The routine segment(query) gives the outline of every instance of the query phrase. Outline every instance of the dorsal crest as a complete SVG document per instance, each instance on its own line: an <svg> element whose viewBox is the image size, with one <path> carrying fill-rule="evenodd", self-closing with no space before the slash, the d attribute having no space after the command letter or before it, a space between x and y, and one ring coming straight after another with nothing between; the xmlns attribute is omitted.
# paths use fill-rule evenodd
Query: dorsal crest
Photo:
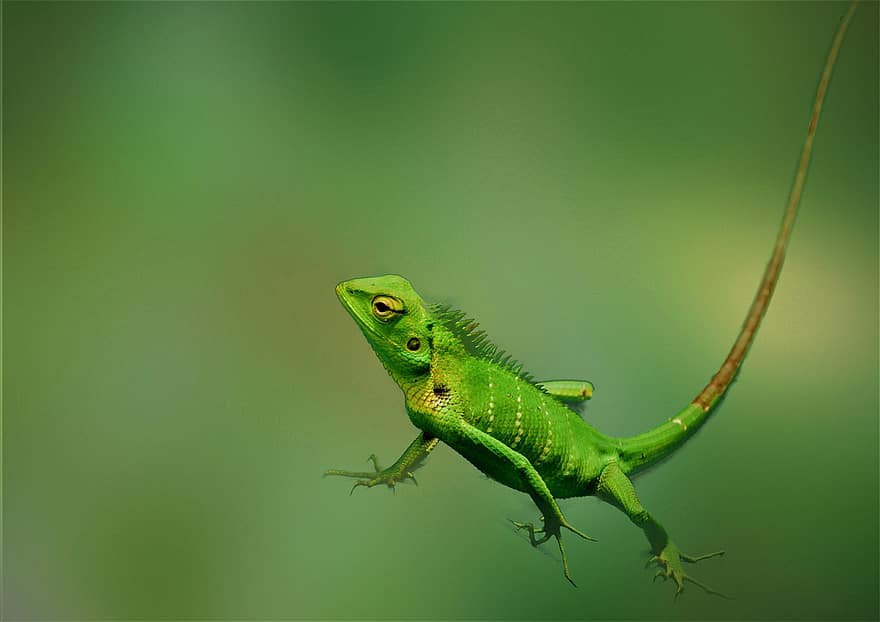
<svg viewBox="0 0 880 622"><path fill-rule="evenodd" d="M488 337L485 331L478 329L478 322L468 317L464 312L442 304L434 304L429 306L428 310L431 316L459 339L469 353L475 356L489 361L515 374L524 380L540 388L532 375L524 370L521 363L516 360L508 353L498 348Z"/></svg>

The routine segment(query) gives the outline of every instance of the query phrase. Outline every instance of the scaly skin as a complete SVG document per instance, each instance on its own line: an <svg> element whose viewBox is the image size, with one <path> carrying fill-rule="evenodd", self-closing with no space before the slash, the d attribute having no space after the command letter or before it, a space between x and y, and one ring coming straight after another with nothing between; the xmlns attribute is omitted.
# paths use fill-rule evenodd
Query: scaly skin
<svg viewBox="0 0 880 622"><path fill-rule="evenodd" d="M855 6L853 2L839 26L821 78L800 163L774 251L737 340L718 372L692 402L676 415L650 431L632 438L613 438L598 432L562 402L578 402L592 397L592 384L577 380L533 381L517 364L501 356L473 321L450 309L426 304L405 278L395 275L349 280L336 286L337 295L405 396L407 414L420 433L394 465L383 470L373 455L374 472L330 470L324 474L357 478L354 487L384 484L390 487L413 477L437 442L444 442L492 479L530 495L543 516L540 529L528 523L514 522L516 529L525 529L534 547L554 536L559 546L565 577L572 582L561 537L564 528L586 539L592 539L568 523L555 499L594 495L622 510L645 534L653 554L649 562L660 566L655 578L672 578L679 595L687 581L723 597L685 572L682 565L721 555L723 551L697 557L682 553L659 522L640 504L629 476L666 457L688 439L704 423L731 384L753 340L777 282L799 202L818 118L836 55Z"/></svg>

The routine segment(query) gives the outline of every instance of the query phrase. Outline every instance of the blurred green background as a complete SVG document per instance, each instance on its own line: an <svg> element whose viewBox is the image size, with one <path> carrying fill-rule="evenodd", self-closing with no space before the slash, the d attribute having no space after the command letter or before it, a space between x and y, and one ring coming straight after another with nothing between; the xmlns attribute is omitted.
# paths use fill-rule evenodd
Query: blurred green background
<svg viewBox="0 0 880 622"><path fill-rule="evenodd" d="M726 557L698 565L693 574L738 598L729 603L690 588L674 607L671 585L651 585L646 542L623 515L591 498L563 503L568 518L600 542L567 541L577 591L564 581L555 549L533 550L505 519L535 519L536 510L525 496L490 482L446 447L437 450L413 487L349 491L349 482L321 477L323 468L362 468L371 451L390 463L414 436L399 393L333 294L336 281L392 271L406 275L426 298L461 306L539 377L584 376L597 385L586 418L610 434L635 434L668 417L695 395L721 362L741 322L771 247L794 171L822 63L844 3L675 3L527 4L3 3L3 619L680 619L878 618L878 3L863 3L844 43L819 131L802 210L778 293L742 374L715 420L678 455L636 482L643 501L688 552L727 549Z"/></svg>

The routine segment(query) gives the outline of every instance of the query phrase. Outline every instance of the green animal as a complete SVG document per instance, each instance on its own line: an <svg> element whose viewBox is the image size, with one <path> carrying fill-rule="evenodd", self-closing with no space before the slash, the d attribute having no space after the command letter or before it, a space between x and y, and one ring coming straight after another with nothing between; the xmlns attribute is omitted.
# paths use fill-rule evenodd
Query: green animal
<svg viewBox="0 0 880 622"><path fill-rule="evenodd" d="M682 553L656 518L640 504L630 477L664 458L690 438L706 421L731 384L753 340L778 279L805 178L818 117L842 37L855 8L853 2L837 30L820 82L802 155L775 248L737 340L717 373L699 394L677 414L650 431L630 438L613 438L594 429L566 404L590 399L594 387L588 382L573 380L536 381L522 370L521 365L497 349L465 314L443 306L427 304L404 277L394 275L348 280L335 287L339 298L405 396L407 414L420 433L394 464L384 470L372 455L373 472L329 470L324 474L358 478L352 489L384 484L390 487L411 478L440 440L447 444L490 478L530 496L542 514L543 525L514 522L515 527L526 531L533 547L554 537L558 545L565 577L572 582L562 541L563 528L583 538L593 539L567 522L555 499L594 495L622 510L646 534L660 577L673 579L678 597L687 581L713 594L722 595L686 573L681 565L724 554L720 551L696 557Z"/></svg>

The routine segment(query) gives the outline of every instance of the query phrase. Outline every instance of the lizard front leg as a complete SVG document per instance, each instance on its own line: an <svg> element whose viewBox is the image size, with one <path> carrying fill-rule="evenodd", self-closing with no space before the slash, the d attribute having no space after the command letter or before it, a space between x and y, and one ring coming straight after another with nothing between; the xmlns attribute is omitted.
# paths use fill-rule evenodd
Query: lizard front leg
<svg viewBox="0 0 880 622"><path fill-rule="evenodd" d="M331 469L325 471L323 475L341 476L359 478L354 484L349 494L360 486L372 487L382 483L393 489L396 484L407 479L411 479L416 483L413 472L423 465L428 455L439 442L436 437L432 437L424 433L420 433L398 459L389 467L382 470L374 453L367 459L372 462L375 470L371 472L361 472Z"/></svg>
<svg viewBox="0 0 880 622"><path fill-rule="evenodd" d="M592 398L594 390L592 383L582 380L543 380L537 382L546 392L564 402L576 404L582 403Z"/></svg>
<svg viewBox="0 0 880 622"><path fill-rule="evenodd" d="M687 555L680 551L657 520L641 505L631 481L616 462L612 462L603 469L599 477L598 494L600 498L625 512L632 522L643 530L651 546L652 556L648 563L656 563L660 568L654 577L672 578L676 585L675 598L683 592L685 582L693 583L708 593L726 598L730 598L683 572L682 562L695 563L704 559L723 555L724 551L720 551L697 557Z"/></svg>

